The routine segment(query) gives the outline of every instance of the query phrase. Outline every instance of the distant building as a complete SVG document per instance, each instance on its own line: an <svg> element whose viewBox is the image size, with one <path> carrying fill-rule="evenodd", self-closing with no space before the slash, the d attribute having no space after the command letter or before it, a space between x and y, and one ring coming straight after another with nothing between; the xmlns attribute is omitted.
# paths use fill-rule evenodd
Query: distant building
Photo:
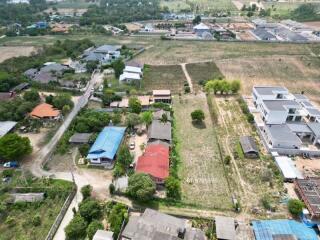
<svg viewBox="0 0 320 240"><path fill-rule="evenodd" d="M28 0L8 0L7 3L8 4L30 4L30 1Z"/></svg>
<svg viewBox="0 0 320 240"><path fill-rule="evenodd" d="M193 27L193 31L197 36L202 37L205 32L206 32L210 33L210 27L203 23L201 23Z"/></svg>
<svg viewBox="0 0 320 240"><path fill-rule="evenodd" d="M86 50L84 52L82 56L82 60L87 62L90 61L96 61L100 63L102 65L110 64L113 61L121 57L121 53L120 51L122 46L118 45L102 45L102 46L95 48L93 47Z"/></svg>
<svg viewBox="0 0 320 240"><path fill-rule="evenodd" d="M122 142L125 132L126 128L122 127L105 127L100 133L97 138L95 142L90 149L88 155L87 154L87 159L89 159L91 164L103 164L112 165L114 161L119 148Z"/></svg>
<svg viewBox="0 0 320 240"><path fill-rule="evenodd" d="M119 79L120 83L130 83L134 81L140 81L142 76L143 76L143 72L142 68L138 67L130 66L126 65L124 71L123 69L123 74L121 74Z"/></svg>
<svg viewBox="0 0 320 240"><path fill-rule="evenodd" d="M148 138L149 138L148 142L153 142L159 140L166 142L169 144L171 144L172 136L171 128L171 124L172 123L168 122L165 123L158 120L153 120L153 121L149 128L148 133Z"/></svg>
<svg viewBox="0 0 320 240"><path fill-rule="evenodd" d="M171 91L169 90L153 90L153 101L156 103L160 102L165 103L171 103Z"/></svg>
<svg viewBox="0 0 320 240"><path fill-rule="evenodd" d="M199 229L193 228L188 224L188 220L178 218L147 208L141 216L131 216L128 223L121 234L119 240L148 240L152 239L167 240L171 239L172 240L184 239L185 240L205 240L206 238L204 232Z"/></svg>

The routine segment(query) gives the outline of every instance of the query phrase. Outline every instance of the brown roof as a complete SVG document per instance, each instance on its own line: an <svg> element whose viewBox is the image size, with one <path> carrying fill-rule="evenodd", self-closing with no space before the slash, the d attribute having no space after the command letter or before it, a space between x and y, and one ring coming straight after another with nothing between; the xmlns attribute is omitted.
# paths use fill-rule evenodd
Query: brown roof
<svg viewBox="0 0 320 240"><path fill-rule="evenodd" d="M60 111L55 109L52 105L45 103L41 103L33 109L33 111L29 114L33 117L40 118L52 117L56 117L59 116L60 112Z"/></svg>

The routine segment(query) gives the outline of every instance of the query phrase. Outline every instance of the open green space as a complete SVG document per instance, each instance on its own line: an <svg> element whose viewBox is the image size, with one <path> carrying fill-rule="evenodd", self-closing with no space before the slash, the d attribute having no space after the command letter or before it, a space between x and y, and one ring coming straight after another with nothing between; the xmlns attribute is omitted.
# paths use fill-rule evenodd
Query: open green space
<svg viewBox="0 0 320 240"><path fill-rule="evenodd" d="M158 66L146 65L144 70L144 74L142 84L142 88L147 91L151 91L157 89L157 90L164 89L169 89L174 93L179 93L183 92L184 86L185 81L186 83L186 79L184 74L180 65L165 65L161 66L161 65Z"/></svg>
<svg viewBox="0 0 320 240"><path fill-rule="evenodd" d="M199 94L197 95L189 95L175 98L173 106L174 110L174 114L176 121L176 132L179 143L179 150L181 158L180 170L179 175L181 179L182 189L182 201L188 204L194 204L200 207L204 207L212 209L227 210L232 210L231 195L225 175L223 165L220 156L217 141L210 116L205 94ZM197 109L202 109L206 115L203 124L192 124L190 113Z"/></svg>
<svg viewBox="0 0 320 240"><path fill-rule="evenodd" d="M45 239L50 229L61 209L67 197L72 189L72 183L63 180L43 179L38 179L28 174L17 171L13 173L13 175L8 184L1 181L0 186L0 233L0 240L14 240L23 239L28 240L41 239ZM44 200L40 202L28 203L21 202L13 203L6 203L9 198L9 193L13 191L18 192L44 192L45 196Z"/></svg>
<svg viewBox="0 0 320 240"><path fill-rule="evenodd" d="M205 12L209 13L217 11L232 11L237 9L235 7L231 0L213 0L215 1L209 0L191 0L187 1L177 0L162 0L159 4L163 7L167 7L172 11L177 12L184 11L188 11L200 13L205 13Z"/></svg>

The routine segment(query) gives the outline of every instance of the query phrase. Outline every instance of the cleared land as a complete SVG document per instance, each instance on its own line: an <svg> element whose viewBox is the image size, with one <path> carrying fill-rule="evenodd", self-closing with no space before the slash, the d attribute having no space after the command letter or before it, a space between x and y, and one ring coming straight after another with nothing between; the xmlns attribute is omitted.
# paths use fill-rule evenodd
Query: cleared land
<svg viewBox="0 0 320 240"><path fill-rule="evenodd" d="M144 75L142 83L142 88L147 91L150 91L156 89L169 89L174 93L179 93L184 91L184 83L187 81L180 65L168 65L156 66L146 65L144 71Z"/></svg>
<svg viewBox="0 0 320 240"><path fill-rule="evenodd" d="M161 6L166 6L171 10L177 12L181 11L182 10L196 10L201 13L211 11L227 11L236 10L235 6L231 0L217 0L213 1L207 0L192 0L188 1L176 0L171 0L167 1L163 0L161 2Z"/></svg>
<svg viewBox="0 0 320 240"><path fill-rule="evenodd" d="M272 206L277 206L278 210L274 215L286 215L285 206L278 204L280 198L277 194L284 190L281 180L279 176L279 172L272 159L263 155L262 151L261 151L259 159L249 159L245 157L239 144L239 136L253 136L258 144L260 149L263 150L263 146L259 144L259 138L252 125L248 123L235 97L212 97L218 112L218 123L217 132L224 154L232 157L231 163L226 165L228 172L229 180L234 189L240 188L242 184L242 191L238 191L240 194L241 203L244 213L251 213L252 208L257 208L263 210L262 199L266 201ZM266 213L262 211L260 214L262 216Z"/></svg>
<svg viewBox="0 0 320 240"><path fill-rule="evenodd" d="M196 92L201 89L201 87L200 83L208 80L217 79L223 76L219 69L214 62L202 62L204 63L199 63L187 64L186 67L189 74L192 80L193 85L194 89Z"/></svg>
<svg viewBox="0 0 320 240"><path fill-rule="evenodd" d="M181 157L180 176L182 180L182 200L186 203L193 204L202 207L214 209L231 209L231 194L229 191L228 184L224 174L223 166L221 161L212 122L210 118L207 102L204 93L197 95L189 95L175 98L173 106L176 122L176 133L180 144L179 149ZM206 118L202 126L193 125L190 115L195 109L202 109L205 113Z"/></svg>
<svg viewBox="0 0 320 240"><path fill-rule="evenodd" d="M20 46L14 47L8 47L2 46L4 47L0 47L0 63L6 60L7 59L14 57L24 56L28 56L37 49L35 49L35 48L31 46L32 47L24 47Z"/></svg>

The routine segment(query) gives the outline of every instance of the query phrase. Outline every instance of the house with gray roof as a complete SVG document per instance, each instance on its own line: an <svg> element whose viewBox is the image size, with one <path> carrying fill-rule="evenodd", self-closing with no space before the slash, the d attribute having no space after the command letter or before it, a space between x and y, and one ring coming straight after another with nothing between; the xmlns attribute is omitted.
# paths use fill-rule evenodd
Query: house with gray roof
<svg viewBox="0 0 320 240"><path fill-rule="evenodd" d="M236 238L236 232L235 219L230 217L220 216L216 216L215 218L215 222L217 239L220 240L235 240Z"/></svg>
<svg viewBox="0 0 320 240"><path fill-rule="evenodd" d="M242 149L245 156L249 158L257 158L259 155L259 150L257 146L253 137L249 136L244 136L240 137L240 144Z"/></svg>
<svg viewBox="0 0 320 240"><path fill-rule="evenodd" d="M277 39L277 37L272 33L264 28L257 28L253 30L252 31L252 32L254 35L258 40L269 41L276 41Z"/></svg>
<svg viewBox="0 0 320 240"><path fill-rule="evenodd" d="M90 61L97 61L102 65L110 64L113 61L121 57L121 53L120 51L122 47L121 45L103 45L101 46L96 48L92 48L85 50L82 56L82 60L87 62Z"/></svg>
<svg viewBox="0 0 320 240"><path fill-rule="evenodd" d="M128 223L121 234L119 240L182 240L180 239L189 240L205 240L206 238L204 232L199 229L192 228L188 223L188 220L175 217L147 208L141 216L131 216Z"/></svg>
<svg viewBox="0 0 320 240"><path fill-rule="evenodd" d="M152 142L154 141L161 140L171 144L172 137L171 128L171 123L169 122L165 122L165 123L158 120L153 120L153 121L149 128L148 133L148 142Z"/></svg>

